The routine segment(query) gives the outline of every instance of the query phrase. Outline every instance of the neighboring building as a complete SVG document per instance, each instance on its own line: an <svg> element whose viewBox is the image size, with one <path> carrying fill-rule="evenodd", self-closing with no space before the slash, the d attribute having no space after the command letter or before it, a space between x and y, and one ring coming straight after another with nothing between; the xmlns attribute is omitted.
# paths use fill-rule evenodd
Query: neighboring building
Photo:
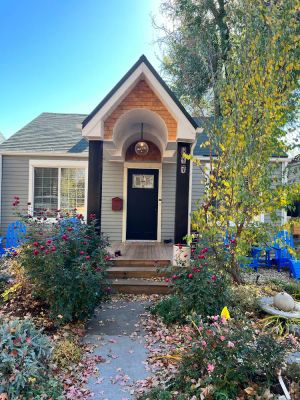
<svg viewBox="0 0 300 400"><path fill-rule="evenodd" d="M205 183L200 170L189 163L181 154L191 152L205 163L209 161L209 154L199 145L205 140L200 121L192 118L144 56L142 56L90 115L43 113L2 144L0 150L2 172L0 176L1 204L1 230L5 230L9 222L15 219L12 209L13 196L19 196L23 208L29 202L35 211L46 209L52 211L58 209L71 210L75 207L86 216L94 212L101 223L101 230L109 236L111 241L141 240L161 241L168 240L179 242L189 231L191 211L204 191ZM280 172L286 162L286 158L278 159Z"/></svg>
<svg viewBox="0 0 300 400"><path fill-rule="evenodd" d="M4 135L0 132L0 144L4 142L5 140L5 139Z"/></svg>

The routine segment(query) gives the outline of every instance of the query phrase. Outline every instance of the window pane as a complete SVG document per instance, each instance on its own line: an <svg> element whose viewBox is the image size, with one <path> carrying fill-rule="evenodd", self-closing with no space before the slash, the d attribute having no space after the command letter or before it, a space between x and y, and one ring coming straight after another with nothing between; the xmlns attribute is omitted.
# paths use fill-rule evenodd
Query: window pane
<svg viewBox="0 0 300 400"><path fill-rule="evenodd" d="M58 207L58 168L34 168L34 213L36 214L42 212L45 208L50 215L55 215L55 211Z"/></svg>
<svg viewBox="0 0 300 400"><path fill-rule="evenodd" d="M84 214L85 211L84 206L85 204L84 199L85 190L84 192L85 184L85 170L81 168L61 168L61 207L62 211L71 213L74 208L76 208L78 213Z"/></svg>

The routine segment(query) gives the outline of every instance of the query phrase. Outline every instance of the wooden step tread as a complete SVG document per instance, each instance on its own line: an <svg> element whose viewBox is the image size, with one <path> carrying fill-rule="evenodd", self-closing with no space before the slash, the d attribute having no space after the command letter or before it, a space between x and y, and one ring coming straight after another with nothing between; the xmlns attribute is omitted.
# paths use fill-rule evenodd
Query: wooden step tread
<svg viewBox="0 0 300 400"><path fill-rule="evenodd" d="M168 283L163 281L158 281L142 279L116 279L112 280L112 285L117 285L136 286L162 286L167 287L168 285Z"/></svg>
<svg viewBox="0 0 300 400"><path fill-rule="evenodd" d="M146 271L157 272L157 267L147 266L112 266L114 267L109 267L107 271L110 272L129 272L142 271Z"/></svg>
<svg viewBox="0 0 300 400"><path fill-rule="evenodd" d="M171 260L153 260L149 259L145 260L141 259L136 259L128 260L120 258L114 258L113 261L114 265L119 266L152 266L150 267L159 266L167 266L171 264Z"/></svg>

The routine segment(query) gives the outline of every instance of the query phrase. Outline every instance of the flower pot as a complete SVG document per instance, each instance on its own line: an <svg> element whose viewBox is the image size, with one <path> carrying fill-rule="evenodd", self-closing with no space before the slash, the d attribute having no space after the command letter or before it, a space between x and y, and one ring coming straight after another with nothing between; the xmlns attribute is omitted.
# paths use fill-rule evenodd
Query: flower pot
<svg viewBox="0 0 300 400"><path fill-rule="evenodd" d="M191 249L190 246L178 244L174 245L173 246L173 266L180 267L186 267L190 266Z"/></svg>

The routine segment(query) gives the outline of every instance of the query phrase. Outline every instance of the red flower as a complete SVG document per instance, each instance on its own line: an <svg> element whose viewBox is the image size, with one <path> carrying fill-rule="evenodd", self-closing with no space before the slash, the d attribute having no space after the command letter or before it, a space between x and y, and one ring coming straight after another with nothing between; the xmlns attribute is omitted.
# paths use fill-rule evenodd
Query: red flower
<svg viewBox="0 0 300 400"><path fill-rule="evenodd" d="M17 200L21 199L17 196L14 196L15 201L16 200Z"/></svg>
<svg viewBox="0 0 300 400"><path fill-rule="evenodd" d="M92 220L96 218L96 214L95 213L91 213L89 216L90 219Z"/></svg>
<svg viewBox="0 0 300 400"><path fill-rule="evenodd" d="M105 261L108 261L112 258L108 255L106 255L104 258Z"/></svg>
<svg viewBox="0 0 300 400"><path fill-rule="evenodd" d="M191 279L193 278L193 274L191 272L189 275L188 273L188 278Z"/></svg>
<svg viewBox="0 0 300 400"><path fill-rule="evenodd" d="M234 239L233 239L229 241L231 242L229 243L235 244L238 242Z"/></svg>
<svg viewBox="0 0 300 400"><path fill-rule="evenodd" d="M205 259L205 258L204 254L201 254L197 257L200 259Z"/></svg>
<svg viewBox="0 0 300 400"><path fill-rule="evenodd" d="M49 254L50 253L49 249L46 249L45 252L45 254Z"/></svg>
<svg viewBox="0 0 300 400"><path fill-rule="evenodd" d="M44 244L43 246L42 244L40 247L41 250L44 250L45 248Z"/></svg>
<svg viewBox="0 0 300 400"><path fill-rule="evenodd" d="M32 244L36 247L40 246L38 245L40 244L36 241Z"/></svg>
<svg viewBox="0 0 300 400"><path fill-rule="evenodd" d="M55 252L57 250L56 246L53 246L51 249L52 252Z"/></svg>
<svg viewBox="0 0 300 400"><path fill-rule="evenodd" d="M83 219L83 215L81 214L77 214L76 218L80 220Z"/></svg>
<svg viewBox="0 0 300 400"><path fill-rule="evenodd" d="M84 240L83 245L87 245L87 242L85 241Z"/></svg>
<svg viewBox="0 0 300 400"><path fill-rule="evenodd" d="M215 275L214 274L211 278L212 281L216 281L217 280L217 276Z"/></svg>
<svg viewBox="0 0 300 400"><path fill-rule="evenodd" d="M47 240L46 244L47 242L47 245L51 245L52 244L52 240L48 239L50 240Z"/></svg>
<svg viewBox="0 0 300 400"><path fill-rule="evenodd" d="M64 234L63 236L62 234L62 240L67 241L68 240L68 236Z"/></svg>
<svg viewBox="0 0 300 400"><path fill-rule="evenodd" d="M91 257L89 255L85 257L86 260L90 260Z"/></svg>
<svg viewBox="0 0 300 400"><path fill-rule="evenodd" d="M178 276L177 275L173 275L172 278L174 280L178 279Z"/></svg>
<svg viewBox="0 0 300 400"><path fill-rule="evenodd" d="M36 249L35 248L33 252L36 257L39 253L40 252Z"/></svg>
<svg viewBox="0 0 300 400"><path fill-rule="evenodd" d="M86 253L84 251L80 251L80 255L84 255Z"/></svg>
<svg viewBox="0 0 300 400"><path fill-rule="evenodd" d="M169 283L167 282L170 282L170 280L171 279L167 278L166 277L165 282Z"/></svg>
<svg viewBox="0 0 300 400"><path fill-rule="evenodd" d="M68 231L70 232L74 230L73 229L72 227L68 227L67 230Z"/></svg>

